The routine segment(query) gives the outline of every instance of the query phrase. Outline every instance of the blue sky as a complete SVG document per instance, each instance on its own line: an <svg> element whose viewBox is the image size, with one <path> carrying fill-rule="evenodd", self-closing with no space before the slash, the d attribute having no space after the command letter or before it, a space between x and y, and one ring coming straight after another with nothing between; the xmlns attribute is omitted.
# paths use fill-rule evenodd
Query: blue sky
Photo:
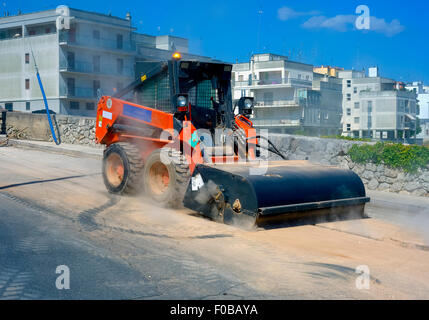
<svg viewBox="0 0 429 320"><path fill-rule="evenodd" d="M13 15L19 9L25 13L33 11L55 8L58 4L65 4L71 7L124 17L127 12L131 12L134 26L141 32L156 35L169 34L189 38L191 52L217 58L228 62L247 61L252 53L269 52L287 55L293 60L319 65L323 64L359 69L375 66L380 66L381 75L399 80L410 81L422 80L429 85L429 36L429 2L418 0L401 1L397 0L383 1L379 0L341 1L292 0L282 1L256 0L213 0L169 1L163 0L153 1L103 0L46 1L1 0L0 15L5 8ZM357 16L355 12L357 5L366 5L370 8L371 22L370 30L358 30L353 26Z"/></svg>

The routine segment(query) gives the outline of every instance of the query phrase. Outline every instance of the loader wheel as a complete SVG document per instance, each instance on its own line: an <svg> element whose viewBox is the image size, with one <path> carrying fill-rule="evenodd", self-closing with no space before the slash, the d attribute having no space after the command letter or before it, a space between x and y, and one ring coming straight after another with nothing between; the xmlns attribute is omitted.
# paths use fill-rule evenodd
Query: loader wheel
<svg viewBox="0 0 429 320"><path fill-rule="evenodd" d="M143 172L143 178L145 189L145 193L156 202L165 206L175 208L181 207L184 195L190 179L190 175L189 166L186 159L181 153L182 152L169 148L164 148L163 151L160 149L153 152L146 160ZM168 164L161 159L161 152L166 152L171 160Z"/></svg>
<svg viewBox="0 0 429 320"><path fill-rule="evenodd" d="M138 193L141 189L141 178L143 166L143 162L141 158L140 153L137 147L130 143L121 142L110 145L104 152L102 171L104 183L105 183L106 187L110 193L119 194L133 194Z"/></svg>

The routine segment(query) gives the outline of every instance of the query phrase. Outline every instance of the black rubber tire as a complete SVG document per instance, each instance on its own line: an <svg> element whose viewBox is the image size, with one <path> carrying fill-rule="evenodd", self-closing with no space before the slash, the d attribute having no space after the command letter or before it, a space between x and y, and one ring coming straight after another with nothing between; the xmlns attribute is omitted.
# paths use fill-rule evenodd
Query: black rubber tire
<svg viewBox="0 0 429 320"><path fill-rule="evenodd" d="M102 171L104 184L109 192L115 194L136 194L142 191L142 173L144 165L138 148L131 143L125 142L111 144L104 152L103 159ZM109 181L106 175L106 160L112 153L116 153L121 158L124 165L124 172L122 182L117 186L112 185Z"/></svg>
<svg viewBox="0 0 429 320"><path fill-rule="evenodd" d="M169 164L165 163L164 164L168 171L169 177L169 184L166 191L161 194L157 194L153 193L149 185L150 171L151 167L157 162L161 161L161 155L162 149L159 149L152 152L146 160L144 169L143 170L143 181L145 189L145 194L157 203L170 208L179 208L183 206L183 199L190 180L190 172L188 162L181 152L175 149L167 148L163 148L168 153L172 160Z"/></svg>

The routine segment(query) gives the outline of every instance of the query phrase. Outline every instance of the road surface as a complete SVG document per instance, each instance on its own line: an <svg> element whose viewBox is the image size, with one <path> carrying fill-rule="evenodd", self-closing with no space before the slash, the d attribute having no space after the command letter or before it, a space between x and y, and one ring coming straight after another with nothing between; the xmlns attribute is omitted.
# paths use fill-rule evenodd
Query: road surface
<svg viewBox="0 0 429 320"><path fill-rule="evenodd" d="M429 298L429 238L429 199L376 192L370 194L373 200L367 207L368 219L279 227L249 231L213 222L185 209L174 211L158 207L143 197L120 197L107 194L102 181L100 160L10 147L0 147L0 299L408 299L412 298L425 299ZM57 289L57 266L66 266L70 272L70 289ZM364 283L356 272L358 265L370 272L369 287L355 285Z"/></svg>

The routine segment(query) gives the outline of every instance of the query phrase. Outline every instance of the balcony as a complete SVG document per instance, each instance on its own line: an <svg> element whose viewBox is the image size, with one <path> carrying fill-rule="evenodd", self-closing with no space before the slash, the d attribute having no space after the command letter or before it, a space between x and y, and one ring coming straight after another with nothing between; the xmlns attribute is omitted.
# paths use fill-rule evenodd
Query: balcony
<svg viewBox="0 0 429 320"><path fill-rule="evenodd" d="M115 40L107 39L96 39L92 37L88 37L74 34L67 31L63 31L59 33L59 45L68 45L79 46L88 48L97 48L111 51L122 52L132 52L136 50L135 42L129 42L125 41L119 42Z"/></svg>
<svg viewBox="0 0 429 320"><path fill-rule="evenodd" d="M254 89L259 88L270 88L283 86L284 87L312 87L312 81L310 80L292 78L288 78L276 79L262 80L258 80L236 81L232 81L232 86L236 88L250 88Z"/></svg>
<svg viewBox="0 0 429 320"><path fill-rule="evenodd" d="M292 120L290 119L252 119L253 125L256 127L297 127L301 126L301 120L297 119Z"/></svg>
<svg viewBox="0 0 429 320"><path fill-rule="evenodd" d="M75 88L60 87L60 96L63 98L75 98L88 99L92 99L96 100L97 99L97 95L96 90L93 89L95 88L87 87L73 87Z"/></svg>
<svg viewBox="0 0 429 320"><path fill-rule="evenodd" d="M71 72L100 75L121 76L130 78L134 78L134 70L131 68L123 67L121 72L112 67L106 68L102 66L98 69L94 68L94 64L89 62L79 61L69 62L62 60L60 63L60 72Z"/></svg>
<svg viewBox="0 0 429 320"><path fill-rule="evenodd" d="M255 108L273 108L292 107L301 107L302 105L302 100L298 99L299 98L295 98L291 100L269 100L255 101Z"/></svg>

